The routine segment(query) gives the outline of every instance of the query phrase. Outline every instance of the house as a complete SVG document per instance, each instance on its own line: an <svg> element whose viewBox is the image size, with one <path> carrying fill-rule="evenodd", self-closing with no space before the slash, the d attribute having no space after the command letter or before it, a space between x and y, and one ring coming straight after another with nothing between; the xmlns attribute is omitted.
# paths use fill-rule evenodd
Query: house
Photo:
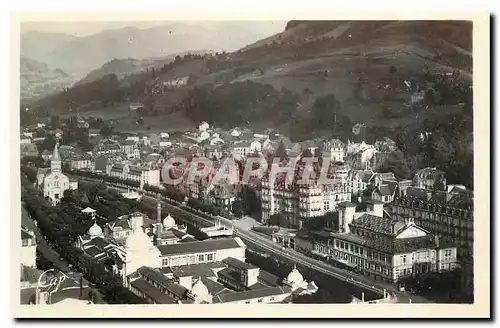
<svg viewBox="0 0 500 328"><path fill-rule="evenodd" d="M213 135L213 137L210 141L210 145L212 146L222 144L224 143L224 140L222 139L217 135L218 136Z"/></svg>
<svg viewBox="0 0 500 328"><path fill-rule="evenodd" d="M344 161L346 154L346 146L341 140L337 139L333 139L328 141L323 142L322 148L323 154L324 157L328 158L332 162L344 162Z"/></svg>
<svg viewBox="0 0 500 328"><path fill-rule="evenodd" d="M394 151L398 148L396 142L387 137L382 138L378 140L377 139L374 145L376 150L379 152L389 153Z"/></svg>
<svg viewBox="0 0 500 328"><path fill-rule="evenodd" d="M252 153L256 152L260 152L262 149L262 144L257 140L253 140L250 144L250 152Z"/></svg>
<svg viewBox="0 0 500 328"><path fill-rule="evenodd" d="M244 141L236 143L233 146L233 152L243 157L247 156L250 152L251 154L251 150L250 146L251 146L250 142Z"/></svg>
<svg viewBox="0 0 500 328"><path fill-rule="evenodd" d="M434 168L429 167L420 170L414 175L413 182L413 186L418 188L427 189L446 190L446 176L444 171Z"/></svg>
<svg viewBox="0 0 500 328"><path fill-rule="evenodd" d="M22 266L36 268L36 250L37 244L35 235L33 231L25 227L21 227L21 251L20 258Z"/></svg>
<svg viewBox="0 0 500 328"><path fill-rule="evenodd" d="M373 183L373 179L375 175L374 171L368 170L349 170L349 178L352 190L353 195L357 196L361 196L368 187L369 185Z"/></svg>
<svg viewBox="0 0 500 328"><path fill-rule="evenodd" d="M209 124L207 122L203 121L199 124L198 129L200 133L205 132L210 128Z"/></svg>
<svg viewBox="0 0 500 328"><path fill-rule="evenodd" d="M90 138L94 138L99 136L101 132L101 129L89 129L88 132L88 134Z"/></svg>
<svg viewBox="0 0 500 328"><path fill-rule="evenodd" d="M128 156L133 155L135 155L136 152L135 151L137 147L137 141L133 140L126 140L120 142L120 151L124 153Z"/></svg>
<svg viewBox="0 0 500 328"><path fill-rule="evenodd" d="M392 202L395 196L396 191L397 187L397 182L395 182L391 184L383 184L378 187L375 188L372 193L372 199L380 201L384 203L388 203Z"/></svg>
<svg viewBox="0 0 500 328"><path fill-rule="evenodd" d="M107 139L102 141L93 149L93 153L97 155L106 154L120 153L122 151L119 143L113 140Z"/></svg>
<svg viewBox="0 0 500 328"><path fill-rule="evenodd" d="M28 136L22 135L21 134L20 140L20 144L31 144L32 142L32 138Z"/></svg>
<svg viewBox="0 0 500 328"><path fill-rule="evenodd" d="M71 155L69 166L70 166L70 170L80 170L84 169L93 170L93 162L90 155L86 154L76 154L72 156Z"/></svg>

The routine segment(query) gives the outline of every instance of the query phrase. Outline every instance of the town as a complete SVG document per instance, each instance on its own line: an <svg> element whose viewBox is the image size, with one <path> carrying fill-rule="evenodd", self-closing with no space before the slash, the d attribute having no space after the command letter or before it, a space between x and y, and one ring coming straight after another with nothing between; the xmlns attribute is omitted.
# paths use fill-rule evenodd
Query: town
<svg viewBox="0 0 500 328"><path fill-rule="evenodd" d="M227 303L367 303L470 302L473 294L473 191L461 184L449 183L446 178L446 167L421 167L411 179L400 177L387 164L388 160L402 154L396 142L386 136L367 143L365 123L357 123L352 126L353 139L319 138L296 142L274 129L258 131L237 127L222 129L201 121L195 130L154 133L122 133L114 130L104 121L78 113L69 118L52 117L23 128L21 132L22 238L22 279L31 304L109 303L194 304ZM51 274L65 277L65 282L50 290L36 287L41 271L52 270ZM428 135L423 131L417 138L425 139Z"/></svg>

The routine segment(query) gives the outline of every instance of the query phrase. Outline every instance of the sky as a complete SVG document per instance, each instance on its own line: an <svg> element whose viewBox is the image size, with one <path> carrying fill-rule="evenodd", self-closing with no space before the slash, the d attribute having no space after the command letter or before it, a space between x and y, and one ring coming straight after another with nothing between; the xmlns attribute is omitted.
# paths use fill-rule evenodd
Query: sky
<svg viewBox="0 0 500 328"><path fill-rule="evenodd" d="M41 32L69 34L76 36L86 36L111 29L118 29L126 27L134 27L142 29L165 25L169 23L168 21L146 21L142 22L138 21L130 22L105 22L94 21L90 22L23 22L21 25L21 32L36 31ZM244 22L250 27L259 29L263 33L270 35L283 31L287 21L259 21L257 25L255 21ZM208 21L204 22L190 21L194 24L223 24L223 21ZM189 23L188 21L184 21L181 23Z"/></svg>

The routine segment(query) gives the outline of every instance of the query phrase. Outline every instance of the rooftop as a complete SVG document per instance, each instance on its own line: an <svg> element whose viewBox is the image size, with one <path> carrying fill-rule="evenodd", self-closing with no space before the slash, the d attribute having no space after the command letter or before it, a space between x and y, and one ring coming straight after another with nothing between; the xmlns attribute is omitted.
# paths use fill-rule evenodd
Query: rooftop
<svg viewBox="0 0 500 328"><path fill-rule="evenodd" d="M351 226L357 227L373 231L378 233L389 234L393 235L393 230L394 222L392 219L384 217L380 217L365 213L360 216L352 221Z"/></svg>
<svg viewBox="0 0 500 328"><path fill-rule="evenodd" d="M253 299L271 296L276 295L280 295L284 294L291 293L291 288L287 287L270 287L267 288L238 292L223 294L218 295L213 298L213 303L222 303Z"/></svg>
<svg viewBox="0 0 500 328"><path fill-rule="evenodd" d="M147 296L153 300L158 304L178 304L174 299L148 283L145 279L139 278L141 279L134 280L131 284L132 286L142 292Z"/></svg>
<svg viewBox="0 0 500 328"><path fill-rule="evenodd" d="M186 254L191 253L200 253L214 251L221 249L239 248L243 246L234 238L226 238L222 239L210 239L202 241L196 241L184 243L157 246L162 255Z"/></svg>

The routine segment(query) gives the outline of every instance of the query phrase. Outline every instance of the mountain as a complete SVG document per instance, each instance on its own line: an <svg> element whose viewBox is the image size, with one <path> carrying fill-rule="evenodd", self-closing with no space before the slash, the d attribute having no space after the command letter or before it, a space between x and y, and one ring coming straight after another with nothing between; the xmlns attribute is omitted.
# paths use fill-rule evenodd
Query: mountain
<svg viewBox="0 0 500 328"><path fill-rule="evenodd" d="M173 54L162 58L136 59L132 58L120 59L114 59L106 63L100 67L93 70L78 82L76 84L82 84L92 82L110 74L115 74L120 79L124 78L127 75L133 74L148 70L161 68L165 65L170 63L174 60L176 56L182 56L187 53L198 54L210 53L212 51L206 50L200 50L198 51L192 51Z"/></svg>
<svg viewBox="0 0 500 328"><path fill-rule="evenodd" d="M92 70L114 59L133 58L141 59L155 57L162 57L192 49L209 49L215 51L233 51L262 38L268 33L264 23L251 24L247 22L234 21L204 22L171 23L163 26L144 29L129 27L111 30L106 30L99 33L83 37L79 37L61 34L34 32L21 33L21 55L44 62L51 66L60 68L71 74L81 78Z"/></svg>
<svg viewBox="0 0 500 328"><path fill-rule="evenodd" d="M50 68L47 64L24 57L20 57L20 77L21 99L41 97L60 91L64 88L70 86L74 79L61 69L56 69Z"/></svg>
<svg viewBox="0 0 500 328"><path fill-rule="evenodd" d="M456 110L458 102L464 102L465 86L472 81L472 26L470 22L452 21L289 21L282 32L253 43L238 41L247 45L234 52L204 57L181 59L153 73L140 74L119 91L125 93L122 106L126 107L126 101L147 101L152 113L188 112L187 108L193 104L185 97L206 96L208 100L215 99L213 104L202 98L197 100L198 109L204 109L190 116L194 121L221 117L248 118L247 122L235 122L239 124L251 124L263 117L261 112L266 110L279 111L283 109L277 105L286 103L286 116L277 115L276 121L287 118L283 125L288 125L292 119L297 121L318 119L312 109L316 99L333 94L339 106L352 122L364 122L371 125L393 125L406 120L415 119L415 113L411 111L413 95L430 84L436 84L436 76L459 74L460 84L449 86L438 80L439 89L433 97L438 104L429 104L429 109L418 115L420 121L432 114L446 115ZM112 72L121 74L125 71L137 69L139 57L132 57L138 59L113 62L104 69L104 73ZM232 106L243 109L249 106L255 115L211 115L211 111L230 108ZM99 33L99 41L107 35L123 32L138 43L145 30L129 29ZM163 44L165 27L147 29L149 37L157 34L157 39L144 47ZM68 99L55 97L44 105L63 111L68 107ZM182 36L183 40L195 40L196 25L189 25ZM178 30L174 28L170 45L174 45L182 38L174 33ZM263 95L273 99L274 103L259 102L258 97ZM204 29L204 34L218 32L217 25ZM209 90L220 88L219 99L212 97ZM222 102L224 97L239 97L238 102ZM84 99L78 94L78 104L89 103L95 99ZM278 93L271 92L267 87L261 88L254 84L271 85ZM295 101L296 113L289 113L291 100ZM451 107L441 107L443 97ZM245 95L245 82L254 82L246 84L251 94ZM83 55L93 55L92 51L82 51ZM311 122L310 131L316 123Z"/></svg>

